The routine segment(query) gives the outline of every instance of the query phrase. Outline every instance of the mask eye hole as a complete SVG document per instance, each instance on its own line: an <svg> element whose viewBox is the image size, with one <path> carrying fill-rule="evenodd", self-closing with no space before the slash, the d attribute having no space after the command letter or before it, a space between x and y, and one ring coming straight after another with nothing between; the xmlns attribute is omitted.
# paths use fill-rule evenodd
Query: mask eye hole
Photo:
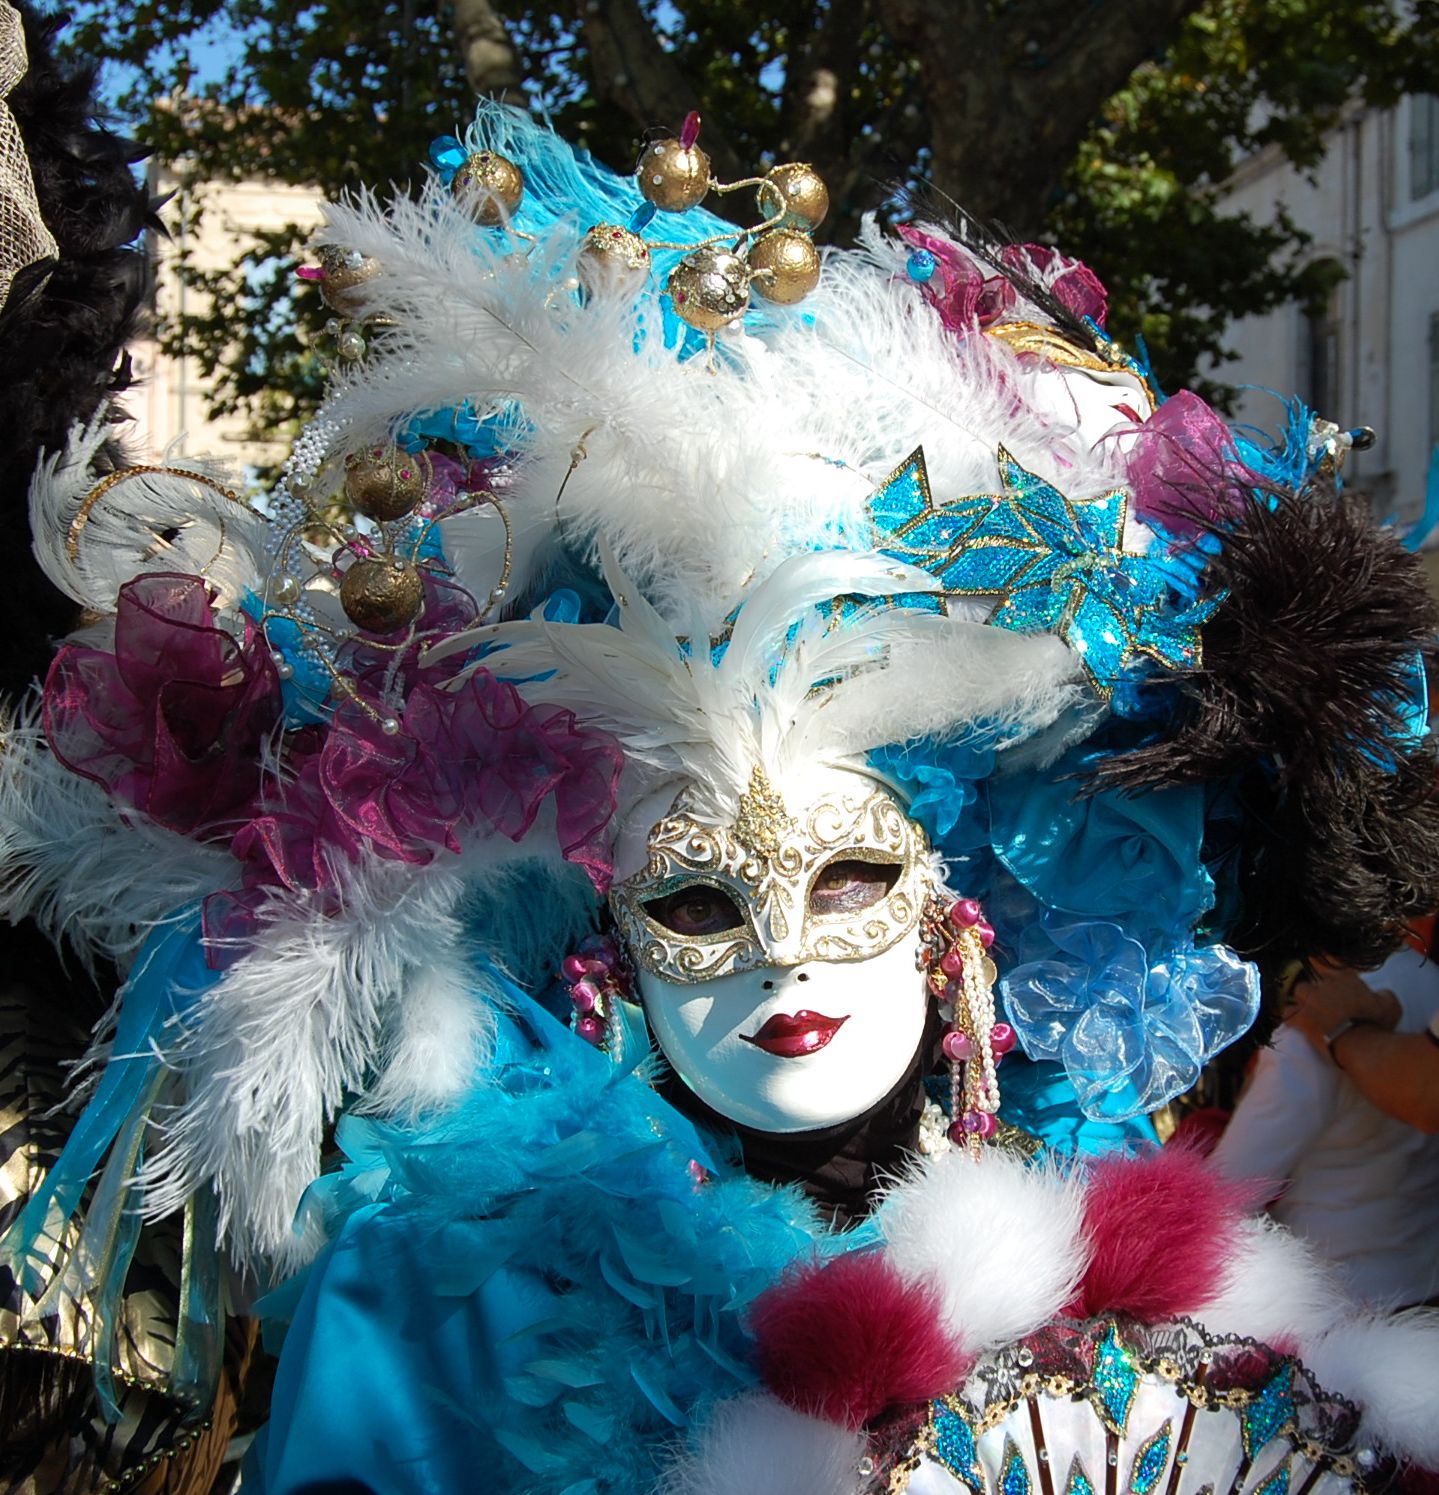
<svg viewBox="0 0 1439 1495"><path fill-rule="evenodd" d="M696 883L682 887L643 905L645 913L655 922L675 933L693 937L715 935L742 929L743 917L734 900L726 893L708 884Z"/></svg>
<svg viewBox="0 0 1439 1495"><path fill-rule="evenodd" d="M818 915L848 915L868 908L882 901L894 889L902 869L896 864L875 862L857 858L847 858L832 862L823 868L814 881L809 894L809 912Z"/></svg>

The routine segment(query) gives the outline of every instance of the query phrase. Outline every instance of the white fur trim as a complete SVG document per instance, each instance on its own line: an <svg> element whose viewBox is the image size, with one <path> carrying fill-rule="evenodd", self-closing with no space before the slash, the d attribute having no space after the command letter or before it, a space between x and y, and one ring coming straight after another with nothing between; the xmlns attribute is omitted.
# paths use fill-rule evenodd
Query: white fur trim
<svg viewBox="0 0 1439 1495"><path fill-rule="evenodd" d="M858 1468L866 1448L864 1436L794 1411L770 1397L757 1395L717 1403L699 1434L696 1448L680 1456L660 1477L655 1495L852 1495L862 1483Z"/></svg>
<svg viewBox="0 0 1439 1495"><path fill-rule="evenodd" d="M930 1284L940 1295L948 1331L970 1352L979 1352L1022 1336L1052 1319L1073 1297L1088 1262L1088 1248L1082 1232L1084 1201L1082 1181L1051 1168L1033 1166L995 1149L976 1160L960 1149L927 1161L886 1197L877 1215L891 1261L908 1280Z"/></svg>
<svg viewBox="0 0 1439 1495"><path fill-rule="evenodd" d="M1434 1407L1435 1376L1439 1369L1439 1310L1420 1309L1390 1316L1362 1314L1338 1324L1314 1344L1304 1347L1304 1362L1325 1389L1347 1397L1363 1409L1359 1437L1360 1445L1372 1443L1430 1469L1439 1469L1439 1424Z"/></svg>
<svg viewBox="0 0 1439 1495"><path fill-rule="evenodd" d="M1267 1342L1293 1343L1302 1353L1351 1309L1351 1303L1335 1276L1303 1242L1264 1215L1243 1222L1236 1235L1235 1248L1219 1290L1213 1298L1197 1307L1192 1317L1214 1333L1246 1336Z"/></svg>

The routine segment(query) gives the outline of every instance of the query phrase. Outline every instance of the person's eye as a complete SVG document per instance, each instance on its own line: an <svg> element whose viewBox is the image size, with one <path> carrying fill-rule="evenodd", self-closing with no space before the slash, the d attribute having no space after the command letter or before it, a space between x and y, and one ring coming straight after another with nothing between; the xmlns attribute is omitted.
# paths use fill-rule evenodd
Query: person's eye
<svg viewBox="0 0 1439 1495"><path fill-rule="evenodd" d="M643 905L645 911L652 920L675 933L691 936L702 936L722 933L743 927L743 918L734 900L724 892L707 884L692 884Z"/></svg>
<svg viewBox="0 0 1439 1495"><path fill-rule="evenodd" d="M894 864L873 862L860 859L845 859L830 863L818 874L809 894L809 911L817 915L850 914L870 907L884 899L897 883L901 868Z"/></svg>

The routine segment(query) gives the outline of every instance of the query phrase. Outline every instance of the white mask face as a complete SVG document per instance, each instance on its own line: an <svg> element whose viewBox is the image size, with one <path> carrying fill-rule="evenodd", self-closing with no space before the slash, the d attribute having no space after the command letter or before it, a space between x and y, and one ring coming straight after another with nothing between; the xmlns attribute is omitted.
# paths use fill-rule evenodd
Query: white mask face
<svg viewBox="0 0 1439 1495"><path fill-rule="evenodd" d="M926 838L887 792L867 777L842 770L819 770L794 815L757 770L732 827L695 820L682 793L648 834L646 865L616 887L610 900L635 966L646 1012L658 1045L681 1078L711 1108L737 1123L770 1132L793 1133L828 1127L856 1117L885 1097L913 1061L924 1032L927 998L919 963L921 910L930 885Z"/></svg>

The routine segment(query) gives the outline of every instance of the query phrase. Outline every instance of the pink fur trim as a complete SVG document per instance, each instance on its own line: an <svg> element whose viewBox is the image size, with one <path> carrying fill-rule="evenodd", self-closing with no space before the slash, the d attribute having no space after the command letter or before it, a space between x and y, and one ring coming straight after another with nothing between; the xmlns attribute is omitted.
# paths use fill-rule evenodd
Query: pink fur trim
<svg viewBox="0 0 1439 1495"><path fill-rule="evenodd" d="M1093 1253L1076 1297L1065 1311L1080 1318L1118 1311L1151 1322L1190 1313L1219 1291L1236 1245L1236 1226L1257 1201L1253 1182L1224 1179L1191 1149L1171 1146L1136 1158L1110 1157L1092 1164L1085 1204L1084 1229Z"/></svg>
<svg viewBox="0 0 1439 1495"><path fill-rule="evenodd" d="M970 1370L974 1358L944 1332L937 1295L930 1286L907 1283L879 1251L849 1253L826 1265L812 1264L794 1270L755 1303L751 1320L762 1378L775 1395L794 1409L857 1430L892 1405L924 1401L953 1390Z"/></svg>

